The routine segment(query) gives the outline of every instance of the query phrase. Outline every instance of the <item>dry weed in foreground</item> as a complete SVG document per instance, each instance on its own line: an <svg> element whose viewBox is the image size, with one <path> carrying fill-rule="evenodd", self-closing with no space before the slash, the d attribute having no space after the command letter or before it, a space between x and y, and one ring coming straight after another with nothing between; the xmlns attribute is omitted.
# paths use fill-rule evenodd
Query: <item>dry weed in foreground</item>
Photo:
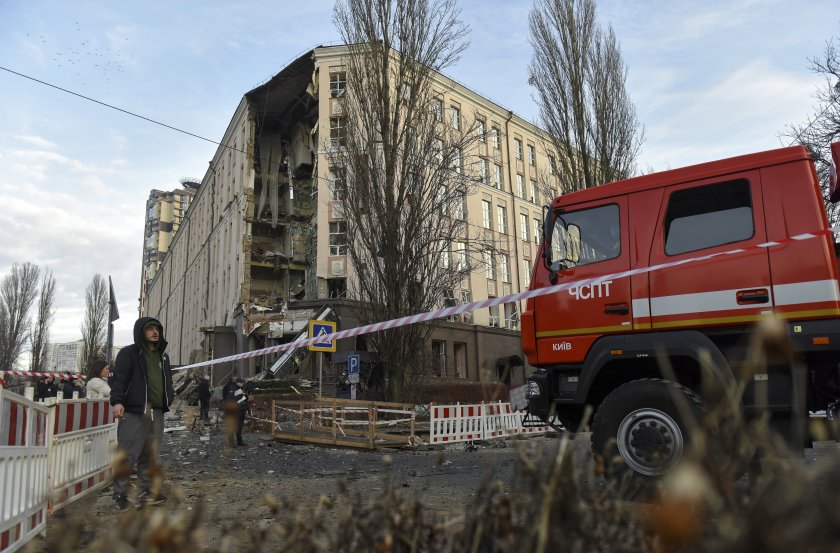
<svg viewBox="0 0 840 553"><path fill-rule="evenodd" d="M323 497L315 506L301 507L289 498L265 498L266 508L274 522L250 531L221 521L200 502L189 512L179 497L162 508L149 508L122 514L85 549L94 552L188 552L194 550L245 553L264 551L366 553L370 552L615 553L799 553L840 551L840 512L836 507L840 491L840 473L835 458L808 466L800 449L791 450L787 441L774 431L767 415L746 419L740 408L740 395L755 370L790 355L777 328L763 328L753 342L751 356L735 390L718 390L716 404L707 406L703 418L695 423L698 437L684 462L663 480L651 504L629 503L615 499L616 482L599 489L586 483L595 479L577 464L570 436L546 440L547 448L534 454L520 447L518 480L511 490L489 478L463 511L463 518L449 523L416 498L403 495L390 479L390 455L383 456L385 488L378 497L340 484L336 499ZM53 551L78 551L84 540L73 524L53 547ZM837 426L824 420L813 423L812 434L823 439L837 439ZM208 541L205 529L210 524L226 524L223 539ZM751 465L750 484L735 480Z"/></svg>

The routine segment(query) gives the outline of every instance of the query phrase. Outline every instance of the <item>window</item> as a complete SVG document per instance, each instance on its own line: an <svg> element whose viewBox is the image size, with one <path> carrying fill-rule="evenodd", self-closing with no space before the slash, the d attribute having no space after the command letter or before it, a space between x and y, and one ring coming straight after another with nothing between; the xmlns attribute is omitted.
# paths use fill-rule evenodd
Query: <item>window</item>
<svg viewBox="0 0 840 553"><path fill-rule="evenodd" d="M456 194L454 210L454 216L456 220L465 220L465 211L466 193L463 191L458 191Z"/></svg>
<svg viewBox="0 0 840 553"><path fill-rule="evenodd" d="M450 252L447 248L441 251L440 266L445 269L450 269Z"/></svg>
<svg viewBox="0 0 840 553"><path fill-rule="evenodd" d="M557 171L556 160L554 156L549 154L548 159L548 170L550 175L555 175Z"/></svg>
<svg viewBox="0 0 840 553"><path fill-rule="evenodd" d="M490 317L489 326L494 327L500 327L499 312L498 304L488 308ZM495 299L495 297L488 297L488 299Z"/></svg>
<svg viewBox="0 0 840 553"><path fill-rule="evenodd" d="M528 289L530 285L532 270L531 260L524 260L523 288Z"/></svg>
<svg viewBox="0 0 840 553"><path fill-rule="evenodd" d="M497 211L498 231L503 234L507 234L507 233L506 207L499 205L497 207Z"/></svg>
<svg viewBox="0 0 840 553"><path fill-rule="evenodd" d="M443 141L439 139L434 139L433 146L435 158L436 158L439 164L442 164L444 159L443 148Z"/></svg>
<svg viewBox="0 0 840 553"><path fill-rule="evenodd" d="M509 330L517 330L519 322L519 315L517 306L518 305L514 302L504 304L505 322L505 327Z"/></svg>
<svg viewBox="0 0 840 553"><path fill-rule="evenodd" d="M495 149L500 149L500 129L494 125L491 129L491 140L492 144Z"/></svg>
<svg viewBox="0 0 840 553"><path fill-rule="evenodd" d="M467 263L466 248L465 243L461 242L454 242L456 255L455 257L456 269L460 271L465 271L467 268Z"/></svg>
<svg viewBox="0 0 840 553"><path fill-rule="evenodd" d="M432 109L435 121L442 122L443 120L443 101L438 98L432 98Z"/></svg>
<svg viewBox="0 0 840 553"><path fill-rule="evenodd" d="M460 149L456 149L453 153L454 153L452 161L452 170L456 173L460 174L462 170L462 152Z"/></svg>
<svg viewBox="0 0 840 553"><path fill-rule="evenodd" d="M335 147L344 146L346 142L346 120L342 117L337 117L335 118L330 118L330 137L331 147Z"/></svg>
<svg viewBox="0 0 840 553"><path fill-rule="evenodd" d="M497 189L503 189L503 178L502 169L501 165L494 165L494 183Z"/></svg>
<svg viewBox="0 0 840 553"><path fill-rule="evenodd" d="M482 216L483 228L492 230L491 209L491 203L486 200L482 200Z"/></svg>
<svg viewBox="0 0 840 553"><path fill-rule="evenodd" d="M521 238L524 242L528 240L528 218L527 214L520 214L520 230Z"/></svg>
<svg viewBox="0 0 840 553"><path fill-rule="evenodd" d="M487 139L486 122L482 119L476 119L476 130L478 139L482 142L486 143Z"/></svg>
<svg viewBox="0 0 840 553"><path fill-rule="evenodd" d="M403 83L402 87L401 96L402 100L407 103L411 102L412 90L412 86L407 83Z"/></svg>
<svg viewBox="0 0 840 553"><path fill-rule="evenodd" d="M745 180L739 180L675 191L671 194L665 219L665 254L674 255L735 242L747 239L754 235L753 213L751 205L750 184Z"/></svg>
<svg viewBox="0 0 840 553"><path fill-rule="evenodd" d="M432 356L436 376L447 377L446 368L446 344L444 341L432 340Z"/></svg>
<svg viewBox="0 0 840 553"><path fill-rule="evenodd" d="M557 198L557 192L555 188L549 188L549 198L547 198L547 201L550 202Z"/></svg>
<svg viewBox="0 0 840 553"><path fill-rule="evenodd" d="M330 198L333 200L341 200L345 197L346 191L346 169L342 167L332 167L330 170L333 176L329 183L330 187Z"/></svg>
<svg viewBox="0 0 840 553"><path fill-rule="evenodd" d="M495 260L492 251L488 250L484 250L482 253L483 257L483 261L485 266L486 276L487 279L495 279Z"/></svg>
<svg viewBox="0 0 840 553"><path fill-rule="evenodd" d="M542 232L541 231L542 226L540 220L536 218L532 219L533 225L533 236L535 244L539 244Z"/></svg>
<svg viewBox="0 0 840 553"><path fill-rule="evenodd" d="M535 204L538 203L537 192L536 181L530 179L529 184L529 189L530 201Z"/></svg>
<svg viewBox="0 0 840 553"><path fill-rule="evenodd" d="M332 98L344 96L346 89L346 72L343 71L339 72L334 72L330 73L330 94Z"/></svg>
<svg viewBox="0 0 840 553"><path fill-rule="evenodd" d="M437 201L439 210L441 215L447 215L448 211L447 198L447 186L441 183L438 187Z"/></svg>
<svg viewBox="0 0 840 553"><path fill-rule="evenodd" d="M499 270L501 278L503 282L510 283L510 277L509 256L506 254L499 254Z"/></svg>
<svg viewBox="0 0 840 553"><path fill-rule="evenodd" d="M516 178L517 182L517 193L520 198L525 198L525 190L524 179L523 175L517 174Z"/></svg>
<svg viewBox="0 0 840 553"><path fill-rule="evenodd" d="M517 160L522 160L523 158L523 147L522 140L517 138L514 140L515 144L515 156Z"/></svg>
<svg viewBox="0 0 840 553"><path fill-rule="evenodd" d="M562 260L566 266L581 266L619 257L621 247L620 239L619 208L615 204L607 205L563 214L562 218L557 218L551 238L551 255L552 267L555 271Z"/></svg>
<svg viewBox="0 0 840 553"><path fill-rule="evenodd" d="M330 298L341 298L346 297L347 287L346 282L346 278L331 278L327 279L328 287L328 293Z"/></svg>
<svg viewBox="0 0 840 553"><path fill-rule="evenodd" d="M528 157L529 165L534 166L536 165L536 157L535 148L533 145L529 144L527 145L528 153Z"/></svg>
<svg viewBox="0 0 840 553"><path fill-rule="evenodd" d="M346 255L347 244L346 243L346 222L331 222L329 225L330 237L329 235L330 245L330 255L337 256Z"/></svg>
<svg viewBox="0 0 840 553"><path fill-rule="evenodd" d="M450 124L451 128L459 130L461 128L460 109L458 106L452 105L450 109Z"/></svg>
<svg viewBox="0 0 840 553"><path fill-rule="evenodd" d="M480 174L479 181L484 184L487 184L488 180L489 162L485 159L480 159Z"/></svg>

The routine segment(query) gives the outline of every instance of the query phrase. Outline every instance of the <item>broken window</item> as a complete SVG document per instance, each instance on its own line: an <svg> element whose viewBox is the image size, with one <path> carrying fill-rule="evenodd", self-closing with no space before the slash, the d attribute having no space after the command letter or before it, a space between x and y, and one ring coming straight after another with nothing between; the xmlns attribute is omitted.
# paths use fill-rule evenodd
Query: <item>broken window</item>
<svg viewBox="0 0 840 553"><path fill-rule="evenodd" d="M344 95L346 90L346 72L342 71L340 72L334 72L330 73L330 91L331 97L340 97Z"/></svg>
<svg viewBox="0 0 840 553"><path fill-rule="evenodd" d="M330 182L330 198L333 200L340 200L344 199L346 191L346 168L342 167L332 167L330 170L333 176Z"/></svg>
<svg viewBox="0 0 840 553"><path fill-rule="evenodd" d="M332 279L327 279L329 296L331 298L342 298L346 297L347 293L346 278L330 278Z"/></svg>
<svg viewBox="0 0 840 553"><path fill-rule="evenodd" d="M499 310L498 305L494 305L489 307L489 326L494 327L500 327ZM495 297L491 296L487 299L495 299Z"/></svg>
<svg viewBox="0 0 840 553"><path fill-rule="evenodd" d="M515 302L512 302L504 304L504 312L505 316L504 325L508 330L517 330L519 322L519 316L517 304Z"/></svg>
<svg viewBox="0 0 840 553"><path fill-rule="evenodd" d="M347 246L346 239L346 222L330 222L329 227L330 233L329 237L330 245L330 256L339 256L346 255Z"/></svg>
<svg viewBox="0 0 840 553"><path fill-rule="evenodd" d="M346 118L342 117L334 117L330 119L330 142L332 148L343 146L346 144Z"/></svg>

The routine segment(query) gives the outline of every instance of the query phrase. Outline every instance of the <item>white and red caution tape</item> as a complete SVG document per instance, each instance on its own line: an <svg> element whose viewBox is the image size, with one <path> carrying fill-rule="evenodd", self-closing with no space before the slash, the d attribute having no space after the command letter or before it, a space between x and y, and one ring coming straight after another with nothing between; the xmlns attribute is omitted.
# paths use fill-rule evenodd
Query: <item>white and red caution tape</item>
<svg viewBox="0 0 840 553"><path fill-rule="evenodd" d="M41 372L18 371L14 370L0 370L0 373L3 373L17 376L32 377L57 377L61 378L66 377L73 379L79 378L84 379L84 375L76 373Z"/></svg>
<svg viewBox="0 0 840 553"><path fill-rule="evenodd" d="M740 248L696 257L579 280L464 304L339 331L328 335L300 339L287 343L197 363L181 367L175 370L189 369L249 358L337 340L391 329L499 305L505 303L516 302L580 287L682 265L699 262L756 249L769 248L791 242L811 239L840 232L840 225L829 229L796 235L779 241L770 241L744 249Z"/></svg>

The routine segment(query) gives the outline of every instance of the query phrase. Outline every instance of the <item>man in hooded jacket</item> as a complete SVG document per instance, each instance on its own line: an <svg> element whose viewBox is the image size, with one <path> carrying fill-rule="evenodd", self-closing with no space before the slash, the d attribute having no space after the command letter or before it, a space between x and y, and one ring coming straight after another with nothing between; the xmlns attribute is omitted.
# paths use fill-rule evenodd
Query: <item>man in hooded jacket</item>
<svg viewBox="0 0 840 553"><path fill-rule="evenodd" d="M129 469L136 464L139 484L138 504L156 504L163 501L160 479L151 482L149 470L159 464L159 450L163 435L163 418L174 398L171 367L168 356L165 352L167 344L163 334L163 327L159 321L150 317L142 317L134 324L134 344L119 351L113 367L110 402L114 409L114 414L118 421L118 444L125 454ZM119 510L128 509L127 492L129 470L124 470L116 475L113 488L113 497Z"/></svg>

